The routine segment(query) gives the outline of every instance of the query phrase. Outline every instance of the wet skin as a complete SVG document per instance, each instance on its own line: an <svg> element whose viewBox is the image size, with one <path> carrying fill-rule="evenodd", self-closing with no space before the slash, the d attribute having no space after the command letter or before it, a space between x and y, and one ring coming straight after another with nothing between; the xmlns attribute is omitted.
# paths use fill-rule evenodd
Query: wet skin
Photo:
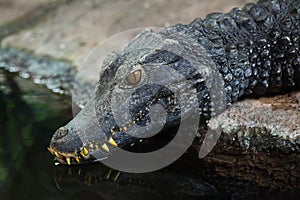
<svg viewBox="0 0 300 200"><path fill-rule="evenodd" d="M164 129L175 126L183 119L190 115L196 105L200 108L199 114L204 121L209 118L214 111L211 106L210 95L207 84L210 80L210 76L203 74L205 70L212 74L220 73L222 87L219 91L224 91L227 106L244 97L253 97L281 93L299 88L300 82L300 55L299 51L300 43L300 1L288 0L264 0L254 4L247 4L241 9L234 9L225 15L219 13L208 15L204 20L198 19L187 25L180 24L157 33L150 31L145 31L140 34L121 51L110 55L103 64L103 70L94 93L89 102L79 114L65 126L58 129L54 134L49 146L49 150L59 162L69 164L82 163L106 157L117 148L125 146L137 141L157 129L158 124ZM169 88L179 88L184 100L191 103L184 107L178 103L178 96ZM164 110L164 117L160 117L162 112L150 111L154 105L160 105ZM190 95L193 89L197 92L197 105ZM188 80L193 83L191 87L185 82ZM178 74L182 75L175 79L171 79ZM156 125L152 125L155 121Z"/></svg>

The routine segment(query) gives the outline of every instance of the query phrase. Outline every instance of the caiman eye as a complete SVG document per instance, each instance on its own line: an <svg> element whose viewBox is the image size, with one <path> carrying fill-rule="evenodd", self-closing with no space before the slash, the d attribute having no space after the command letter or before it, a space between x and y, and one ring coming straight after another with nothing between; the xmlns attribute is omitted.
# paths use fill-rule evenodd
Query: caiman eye
<svg viewBox="0 0 300 200"><path fill-rule="evenodd" d="M142 71L140 70L136 70L134 71L129 73L127 77L126 76L126 81L128 85L134 85L140 82L142 75Z"/></svg>

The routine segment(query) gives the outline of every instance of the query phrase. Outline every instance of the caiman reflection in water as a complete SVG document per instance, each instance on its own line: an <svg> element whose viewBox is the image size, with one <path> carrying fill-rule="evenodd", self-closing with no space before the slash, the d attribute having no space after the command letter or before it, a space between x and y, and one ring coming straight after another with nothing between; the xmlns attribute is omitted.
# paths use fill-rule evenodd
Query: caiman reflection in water
<svg viewBox="0 0 300 200"><path fill-rule="evenodd" d="M260 187L252 183L238 179L226 178L217 176L213 173L209 172L210 166L204 165L197 169L187 168L186 161L180 160L166 168L158 171L149 173L135 174L120 172L107 167L100 163L96 163L85 165L68 166L64 165L55 166L54 171L54 178L58 188L65 193L70 194L93 193L102 199L108 200L119 199L169 199L230 199L235 198L240 199L252 197L253 198L264 198L270 195L267 188Z"/></svg>

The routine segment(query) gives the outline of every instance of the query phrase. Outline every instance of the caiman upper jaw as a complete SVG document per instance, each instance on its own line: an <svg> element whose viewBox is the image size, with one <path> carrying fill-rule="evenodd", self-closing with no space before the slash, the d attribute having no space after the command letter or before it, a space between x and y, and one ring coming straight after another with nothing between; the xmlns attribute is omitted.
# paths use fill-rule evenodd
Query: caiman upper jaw
<svg viewBox="0 0 300 200"><path fill-rule="evenodd" d="M88 149L84 147L82 142L80 138L75 134L70 134L67 128L65 127L60 127L54 134L51 140L50 144L48 148L48 151L55 156L57 160L61 163L71 164L71 162L80 163L82 159L87 159L89 158L89 154Z"/></svg>
<svg viewBox="0 0 300 200"><path fill-rule="evenodd" d="M52 154L55 155L56 160L57 160L61 163L71 165L71 163L81 163L83 159L87 159L91 158L89 156L88 150L84 147L82 149L78 154L78 152L70 153L59 152L54 149L50 147L47 147L48 151Z"/></svg>
<svg viewBox="0 0 300 200"><path fill-rule="evenodd" d="M96 159L90 154L94 152L93 151L101 148L106 153L110 152L110 146L115 147L119 147L115 140L110 136L106 141L101 144L91 143L84 144L78 135L73 133L73 134L69 132L68 128L64 127L60 127L54 134L52 138L49 146L48 151L55 156L56 160L63 164L69 164L67 165L81 163L88 161L92 161Z"/></svg>

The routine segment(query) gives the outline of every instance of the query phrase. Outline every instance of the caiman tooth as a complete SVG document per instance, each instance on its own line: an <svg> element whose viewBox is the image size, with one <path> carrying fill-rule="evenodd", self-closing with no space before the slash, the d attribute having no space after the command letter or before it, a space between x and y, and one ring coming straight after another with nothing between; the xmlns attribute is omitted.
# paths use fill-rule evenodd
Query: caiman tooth
<svg viewBox="0 0 300 200"><path fill-rule="evenodd" d="M116 147L118 146L118 145L112 137L110 137L108 141L110 144Z"/></svg>
<svg viewBox="0 0 300 200"><path fill-rule="evenodd" d="M47 147L47 150L52 154L54 154L54 151L49 147Z"/></svg>
<svg viewBox="0 0 300 200"><path fill-rule="evenodd" d="M111 130L111 134L114 135L115 135L116 132L112 129Z"/></svg>
<svg viewBox="0 0 300 200"><path fill-rule="evenodd" d="M88 149L85 147L83 147L82 151L79 153L84 157L86 157L88 154Z"/></svg>
<svg viewBox="0 0 300 200"><path fill-rule="evenodd" d="M83 151L84 155L88 155L88 149L85 147L83 147Z"/></svg>
<svg viewBox="0 0 300 200"><path fill-rule="evenodd" d="M111 175L112 171L113 170L109 170L105 175L104 177L105 179L109 179Z"/></svg>
<svg viewBox="0 0 300 200"><path fill-rule="evenodd" d="M109 148L108 147L105 143L100 147L107 152L109 152Z"/></svg>
<svg viewBox="0 0 300 200"><path fill-rule="evenodd" d="M63 158L63 156L56 152L54 152L54 155L58 158Z"/></svg>
<svg viewBox="0 0 300 200"><path fill-rule="evenodd" d="M82 157L86 157L85 156L83 152L82 150L80 153L80 154Z"/></svg>
<svg viewBox="0 0 300 200"><path fill-rule="evenodd" d="M78 156L75 156L75 161L76 159L77 163L80 163L80 160Z"/></svg>
<svg viewBox="0 0 300 200"><path fill-rule="evenodd" d="M71 165L71 161L69 157L66 157L66 161L68 165Z"/></svg>
<svg viewBox="0 0 300 200"><path fill-rule="evenodd" d="M120 174L120 172L116 172L118 173L113 177L113 181L116 182L117 181Z"/></svg>

